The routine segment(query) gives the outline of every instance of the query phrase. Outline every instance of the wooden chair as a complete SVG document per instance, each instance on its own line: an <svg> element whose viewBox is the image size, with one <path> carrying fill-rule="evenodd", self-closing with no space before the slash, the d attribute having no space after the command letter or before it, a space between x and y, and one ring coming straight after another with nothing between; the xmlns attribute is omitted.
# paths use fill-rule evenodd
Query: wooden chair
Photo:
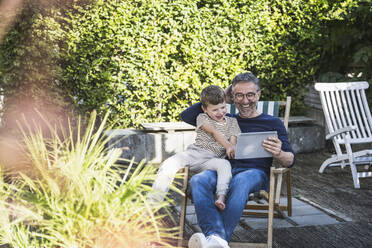
<svg viewBox="0 0 372 248"><path fill-rule="evenodd" d="M284 107L284 116L281 118L288 132L288 125L290 113L291 97L287 97L285 101L259 101L257 104L257 111L268 114L279 118L279 112L280 107ZM292 216L292 204L291 185L291 181L290 172L289 169L286 173L287 200L287 205L280 205L280 196L282 181L282 177L280 176L279 183L280 187L276 187L278 191L278 196L274 203L277 205L276 209L275 216L280 217L284 217L283 211L287 211L287 216ZM252 215L263 216L267 216L267 211L269 208L268 204L251 204L248 202L243 213L243 216ZM268 195L263 192L256 192L251 195L249 199L255 200L263 196L267 201ZM230 107L230 113L234 114L239 112L238 111L233 104ZM262 212L262 210L266 210L266 212ZM253 211L258 210L260 211Z"/></svg>
<svg viewBox="0 0 372 248"><path fill-rule="evenodd" d="M366 97L365 91L369 86L368 82L342 82L340 83L315 83L315 89L319 92L323 110L329 134L325 138L332 140L336 154L324 161L319 170L321 174L327 167L340 166L343 168L346 166L350 166L351 171L355 188L360 188L359 178L372 177L372 171L359 172L356 166L363 165L370 165L372 162L372 150L367 149L355 151L351 147L356 144L372 144L372 120L370 111Z"/></svg>
<svg viewBox="0 0 372 248"><path fill-rule="evenodd" d="M273 225L274 211L277 216L282 217L284 216L283 211L287 211L289 217L292 213L291 189L290 184L290 170L287 168L275 168L273 165L270 170L270 179L269 192L262 190L259 192L254 193L250 195L250 199L245 209L250 211L244 211L242 216L254 214L253 215L268 216L268 238L266 243L259 244L255 243L244 243L230 242L230 247L272 247ZM288 124L290 112L291 97L287 97L286 101L262 101L258 102L257 107L258 111L278 117L279 115L279 107L285 107L283 121L286 128L288 131ZM178 246L181 247L185 241L183 239L184 227L186 214L187 198L189 171L188 167L186 167L181 190L184 192L184 197L182 198L181 207L179 233L179 237ZM284 173L286 175L287 183L287 205L280 205L280 197L283 178ZM249 204L256 197L266 200L267 204ZM231 114L237 113L237 110L233 104L229 106ZM251 210L261 210L261 212L256 212Z"/></svg>

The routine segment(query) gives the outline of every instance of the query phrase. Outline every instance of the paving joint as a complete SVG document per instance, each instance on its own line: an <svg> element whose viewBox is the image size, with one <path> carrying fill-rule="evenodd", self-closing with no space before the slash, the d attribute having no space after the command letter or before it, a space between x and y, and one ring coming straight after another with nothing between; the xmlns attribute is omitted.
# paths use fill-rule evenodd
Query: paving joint
<svg viewBox="0 0 372 248"><path fill-rule="evenodd" d="M353 220L345 216L341 217L342 214L336 212L329 209L325 208L314 202L302 196L301 196L296 197L296 198L307 203L312 206L322 211L331 217L335 219L340 222L349 222Z"/></svg>

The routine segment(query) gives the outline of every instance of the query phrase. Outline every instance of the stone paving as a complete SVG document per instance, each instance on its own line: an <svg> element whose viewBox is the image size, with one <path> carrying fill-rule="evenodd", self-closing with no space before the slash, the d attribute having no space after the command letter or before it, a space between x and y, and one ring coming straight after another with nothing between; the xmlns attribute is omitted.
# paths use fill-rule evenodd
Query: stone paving
<svg viewBox="0 0 372 248"><path fill-rule="evenodd" d="M292 216L285 215L285 218L274 218L274 228L282 228L299 227L315 225L324 225L335 224L352 220L340 213L336 213L331 210L323 208L315 203L310 202L308 199L302 199L292 198ZM249 216L241 217L241 221L242 221L253 230L261 230L267 228L267 218ZM188 222L194 230L201 231L197 224L197 219L194 207L190 202L187 207L186 218ZM281 197L281 203L286 203L286 197ZM180 209L178 206L177 208L178 212Z"/></svg>
<svg viewBox="0 0 372 248"><path fill-rule="evenodd" d="M293 215L284 219L274 218L274 225L273 248L280 248L330 248L372 248L372 178L361 180L361 189L354 189L350 169L331 168L326 170L322 175L318 173L319 166L330 154L326 151L305 154L296 154L296 165L291 169L293 204ZM242 217L232 236L232 242L247 242L260 243L265 242L267 235L267 218L256 218L250 217ZM187 209L187 223L184 237L187 239L195 232L201 231L197 225L193 206L191 204Z"/></svg>

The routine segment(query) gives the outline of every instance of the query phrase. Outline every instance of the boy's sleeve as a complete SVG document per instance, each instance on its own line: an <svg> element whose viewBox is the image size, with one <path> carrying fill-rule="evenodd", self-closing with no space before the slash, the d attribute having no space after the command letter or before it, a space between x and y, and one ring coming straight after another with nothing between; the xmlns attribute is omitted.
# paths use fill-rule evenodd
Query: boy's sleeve
<svg viewBox="0 0 372 248"><path fill-rule="evenodd" d="M203 113L201 106L201 104L200 102L191 106L185 110L181 113L181 119L185 122L194 126L196 126L196 120L197 116L201 113Z"/></svg>
<svg viewBox="0 0 372 248"><path fill-rule="evenodd" d="M204 123L208 122L208 117L205 113L201 113L197 116L196 121L196 127L195 131L197 131Z"/></svg>

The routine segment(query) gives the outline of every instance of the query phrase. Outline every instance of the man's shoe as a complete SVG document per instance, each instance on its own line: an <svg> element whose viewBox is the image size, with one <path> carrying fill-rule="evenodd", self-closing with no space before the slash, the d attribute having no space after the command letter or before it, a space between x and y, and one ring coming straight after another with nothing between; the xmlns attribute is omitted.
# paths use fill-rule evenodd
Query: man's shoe
<svg viewBox="0 0 372 248"><path fill-rule="evenodd" d="M206 238L207 242L206 243L206 248L230 248L226 240L223 239L217 235L211 235Z"/></svg>
<svg viewBox="0 0 372 248"><path fill-rule="evenodd" d="M203 233L194 233L189 240L188 245L189 248L204 248L208 247L206 245L207 241Z"/></svg>

